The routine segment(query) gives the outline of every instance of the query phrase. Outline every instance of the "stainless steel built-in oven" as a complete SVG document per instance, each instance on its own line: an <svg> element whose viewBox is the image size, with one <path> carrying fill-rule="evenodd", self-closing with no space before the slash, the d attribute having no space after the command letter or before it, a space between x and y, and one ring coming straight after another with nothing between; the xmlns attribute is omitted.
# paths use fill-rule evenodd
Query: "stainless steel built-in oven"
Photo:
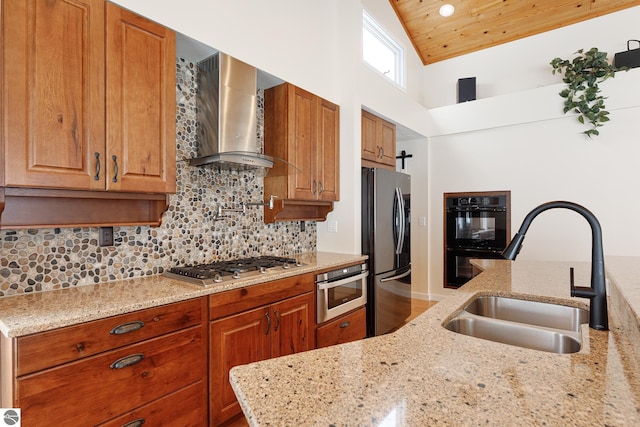
<svg viewBox="0 0 640 427"><path fill-rule="evenodd" d="M501 258L501 252L506 247L510 234L510 218L509 214L510 196L509 192L478 192L474 193L445 193L445 287L457 288L463 285L473 277L473 269L469 261L474 258Z"/></svg>
<svg viewBox="0 0 640 427"><path fill-rule="evenodd" d="M367 277L369 273L367 264L360 264L316 275L317 293L316 301L317 307L317 322L320 323L330 320L352 310L365 305L367 301Z"/></svg>

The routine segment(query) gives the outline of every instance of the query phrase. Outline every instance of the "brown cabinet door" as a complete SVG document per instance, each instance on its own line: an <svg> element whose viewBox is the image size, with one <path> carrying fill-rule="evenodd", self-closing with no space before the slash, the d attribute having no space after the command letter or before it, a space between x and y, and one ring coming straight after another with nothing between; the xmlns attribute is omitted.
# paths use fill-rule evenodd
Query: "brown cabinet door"
<svg viewBox="0 0 640 427"><path fill-rule="evenodd" d="M2 129L5 148L4 165L6 186L50 187L80 189L105 189L104 170L104 14L105 2L101 0L72 0L49 1L27 0L5 0L1 2L2 12L4 114ZM102 169L98 172L98 161Z"/></svg>
<svg viewBox="0 0 640 427"><path fill-rule="evenodd" d="M366 111L362 110L361 115L361 136L362 140L361 155L362 159L373 161L378 161L378 157L380 156L380 146L377 140L377 117Z"/></svg>
<svg viewBox="0 0 640 427"><path fill-rule="evenodd" d="M317 167L317 104L315 95L294 86L288 84L288 108L289 132L288 141L289 157L288 161L297 168L289 182L289 198L300 200L316 200L318 192Z"/></svg>
<svg viewBox="0 0 640 427"><path fill-rule="evenodd" d="M380 144L382 148L380 162L394 168L395 170L396 162L395 154L396 136L396 129L395 124L380 119L381 126L380 131Z"/></svg>
<svg viewBox="0 0 640 427"><path fill-rule="evenodd" d="M210 323L210 393L209 391L211 425L218 425L240 413L240 407L229 382L229 370L234 366L264 360L270 357L271 330L274 326L274 320L271 316L269 307L263 307L219 320Z"/></svg>
<svg viewBox="0 0 640 427"><path fill-rule="evenodd" d="M313 349L315 345L314 328L314 293L307 293L272 305L271 308L275 322L272 335L272 357L283 356Z"/></svg>
<svg viewBox="0 0 640 427"><path fill-rule="evenodd" d="M175 146L176 142L175 121L176 116L175 87L175 33L169 29L107 2L106 73L107 160L107 189L118 191L160 193L175 193Z"/></svg>
<svg viewBox="0 0 640 427"><path fill-rule="evenodd" d="M317 168L318 172L318 199L324 201L339 201L339 107L332 103L323 99L319 99L318 118Z"/></svg>

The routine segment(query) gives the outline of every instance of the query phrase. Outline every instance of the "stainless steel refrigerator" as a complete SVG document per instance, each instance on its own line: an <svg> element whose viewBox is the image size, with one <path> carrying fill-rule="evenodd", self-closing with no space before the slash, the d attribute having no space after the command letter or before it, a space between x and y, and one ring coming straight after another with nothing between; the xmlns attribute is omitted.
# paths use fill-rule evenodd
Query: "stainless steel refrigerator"
<svg viewBox="0 0 640 427"><path fill-rule="evenodd" d="M367 335L373 336L387 333L402 325L411 312L411 293L410 216L410 176L403 173L377 168L362 168L362 251L369 256L370 275L368 279L367 300Z"/></svg>

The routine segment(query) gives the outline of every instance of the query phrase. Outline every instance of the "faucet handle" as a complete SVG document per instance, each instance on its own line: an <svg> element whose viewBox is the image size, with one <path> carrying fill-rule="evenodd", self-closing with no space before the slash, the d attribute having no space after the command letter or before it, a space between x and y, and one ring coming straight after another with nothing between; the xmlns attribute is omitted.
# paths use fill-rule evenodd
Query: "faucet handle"
<svg viewBox="0 0 640 427"><path fill-rule="evenodd" d="M596 292L591 287L575 286L574 281L574 268L570 266L570 284L571 290L570 295L573 297L592 298L596 296Z"/></svg>

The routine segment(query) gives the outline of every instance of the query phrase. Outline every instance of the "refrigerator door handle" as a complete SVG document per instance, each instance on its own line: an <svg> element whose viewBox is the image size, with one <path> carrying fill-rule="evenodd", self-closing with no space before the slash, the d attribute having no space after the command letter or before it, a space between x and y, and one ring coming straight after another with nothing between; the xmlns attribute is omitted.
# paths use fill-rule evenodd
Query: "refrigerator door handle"
<svg viewBox="0 0 640 427"><path fill-rule="evenodd" d="M407 271L399 275L383 279L380 280L380 283L383 283L403 278L411 274L411 269L410 269Z"/></svg>
<svg viewBox="0 0 640 427"><path fill-rule="evenodd" d="M405 214L405 203L402 191L398 186L398 192L400 204L399 211L399 215L401 223L400 240L399 250L398 254L401 254L404 248L405 234L406 227Z"/></svg>
<svg viewBox="0 0 640 427"><path fill-rule="evenodd" d="M404 220L402 206L403 199L401 193L399 186L395 188L394 215L394 229L396 233L395 240L396 243L395 254L401 254L402 250L403 230L403 224ZM397 223L397 227L395 226Z"/></svg>

